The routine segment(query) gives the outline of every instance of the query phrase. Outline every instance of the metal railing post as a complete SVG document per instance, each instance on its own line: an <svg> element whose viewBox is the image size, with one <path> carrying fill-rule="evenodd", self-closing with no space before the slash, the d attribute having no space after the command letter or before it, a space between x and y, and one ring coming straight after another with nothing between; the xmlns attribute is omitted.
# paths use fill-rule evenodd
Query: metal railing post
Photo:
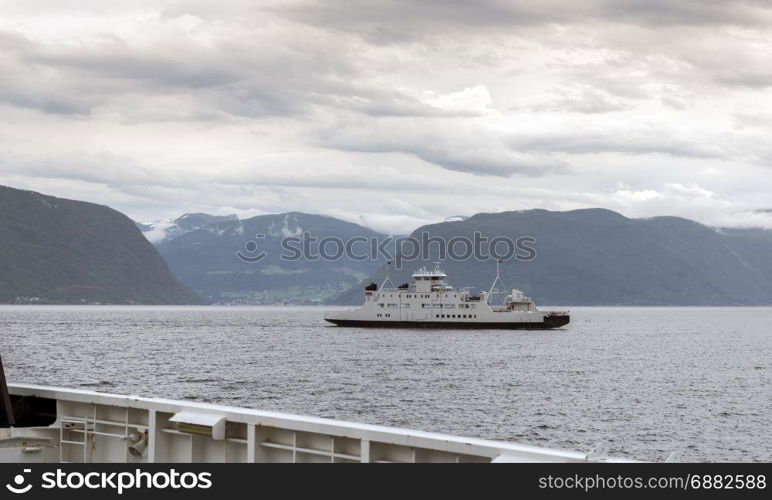
<svg viewBox="0 0 772 500"><path fill-rule="evenodd" d="M2 406L3 413L5 413L9 428L10 427L15 426L15 421L13 409L11 402L6 380L1 355L0 358L0 406Z"/></svg>

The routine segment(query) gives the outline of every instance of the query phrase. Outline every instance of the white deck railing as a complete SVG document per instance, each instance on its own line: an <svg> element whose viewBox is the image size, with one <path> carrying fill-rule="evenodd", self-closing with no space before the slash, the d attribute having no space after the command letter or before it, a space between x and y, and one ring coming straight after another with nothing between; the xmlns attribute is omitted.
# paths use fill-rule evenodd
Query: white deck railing
<svg viewBox="0 0 772 500"><path fill-rule="evenodd" d="M174 400L108 394L90 391L17 384L9 384L11 395L39 397L56 401L57 421L48 427L0 429L0 462L120 462L124 463L177 462L582 462L588 461L617 462L627 460L608 458L599 448L588 453L572 452L501 442L288 414Z"/></svg>

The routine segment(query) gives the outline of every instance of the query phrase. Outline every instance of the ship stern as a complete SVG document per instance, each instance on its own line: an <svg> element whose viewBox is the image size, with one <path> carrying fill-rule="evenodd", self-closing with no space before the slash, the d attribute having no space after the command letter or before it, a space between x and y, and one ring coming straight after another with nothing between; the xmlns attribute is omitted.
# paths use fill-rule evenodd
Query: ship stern
<svg viewBox="0 0 772 500"><path fill-rule="evenodd" d="M543 320L545 328L552 329L559 328L566 325L570 323L570 315L566 312L551 312L546 314Z"/></svg>

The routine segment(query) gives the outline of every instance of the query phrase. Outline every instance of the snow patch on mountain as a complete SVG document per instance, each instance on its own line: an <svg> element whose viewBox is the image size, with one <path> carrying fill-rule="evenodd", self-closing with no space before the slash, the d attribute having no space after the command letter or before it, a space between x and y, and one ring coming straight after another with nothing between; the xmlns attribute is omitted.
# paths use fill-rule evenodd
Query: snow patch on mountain
<svg viewBox="0 0 772 500"><path fill-rule="evenodd" d="M239 218L234 214L223 216L217 216L200 213L188 213L174 220L166 219L136 223L137 226L151 243L158 245L187 233L201 229L220 222L231 221L239 222ZM238 223L235 228L230 227L215 229L225 234L229 229L235 230L237 234L243 234L243 229L240 223Z"/></svg>
<svg viewBox="0 0 772 500"><path fill-rule="evenodd" d="M286 238L291 237L297 237L301 235L303 231L303 229L297 221L297 217L292 214L286 214L283 219L280 229L274 222L269 227L269 236L282 237Z"/></svg>

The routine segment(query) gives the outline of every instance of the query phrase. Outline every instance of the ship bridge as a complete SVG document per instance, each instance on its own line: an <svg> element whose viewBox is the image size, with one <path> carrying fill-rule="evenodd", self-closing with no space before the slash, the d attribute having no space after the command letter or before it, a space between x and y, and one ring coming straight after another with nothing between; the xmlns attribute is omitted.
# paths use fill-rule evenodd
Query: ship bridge
<svg viewBox="0 0 772 500"><path fill-rule="evenodd" d="M416 271L412 274L412 278L416 280L425 280L430 279L439 280L443 280L447 278L447 274L442 271L438 264L432 271L425 267L422 267Z"/></svg>
<svg viewBox="0 0 772 500"><path fill-rule="evenodd" d="M452 288L445 283L447 275L440 267L439 263L435 263L435 267L432 271L426 267L422 267L412 274L412 278L415 284L415 291L419 293L426 293L440 289L444 290L448 290Z"/></svg>

